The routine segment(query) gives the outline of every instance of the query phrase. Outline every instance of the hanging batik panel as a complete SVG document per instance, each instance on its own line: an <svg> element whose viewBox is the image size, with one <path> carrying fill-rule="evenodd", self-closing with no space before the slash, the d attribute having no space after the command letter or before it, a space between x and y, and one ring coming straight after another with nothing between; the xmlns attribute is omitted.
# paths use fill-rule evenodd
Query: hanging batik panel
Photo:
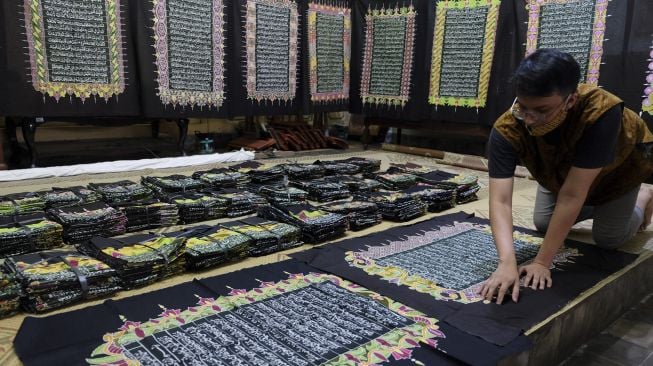
<svg viewBox="0 0 653 366"><path fill-rule="evenodd" d="M308 28L309 50L311 101L315 103L339 100L347 100L349 96L350 76L351 30L350 8L324 5L317 3L309 3L308 18Z"/></svg>
<svg viewBox="0 0 653 366"><path fill-rule="evenodd" d="M361 84L361 96L363 103L403 107L408 102L410 95L411 74L413 61L415 32L416 28L415 21L417 13L413 6L409 5L408 7L389 9L369 9L365 19L365 43Z"/></svg>
<svg viewBox="0 0 653 366"><path fill-rule="evenodd" d="M288 279L277 282L261 282L260 286L251 290L233 289L228 295L217 298L200 298L198 304L185 310L164 310L160 317L143 323L128 321L116 332L104 335L105 343L97 347L86 361L92 364L124 364L138 362L143 365L158 364L212 364L359 365L379 364L393 360L411 359L412 350L423 344L437 348L437 339L445 337L434 319L383 296L335 276L315 273L311 274L289 274Z"/></svg>
<svg viewBox="0 0 653 366"><path fill-rule="evenodd" d="M58 100L66 95L78 97L83 101L92 96L98 96L106 100L123 92L125 88L125 68L123 60L123 43L121 25L121 11L120 0L24 0L25 26L29 52L32 84L35 90Z"/></svg>
<svg viewBox="0 0 653 366"><path fill-rule="evenodd" d="M298 58L298 17L297 4L291 0L247 0L246 11L246 85L248 98L260 102L266 100L273 101L277 100L287 102L295 98L296 90L297 66Z"/></svg>
<svg viewBox="0 0 653 366"><path fill-rule="evenodd" d="M555 48L570 53L580 65L582 81L589 84L598 85L599 74L603 51L603 46L606 23L608 0L529 0L527 7L529 14L527 37L527 56L539 48Z"/></svg>
<svg viewBox="0 0 653 366"><path fill-rule="evenodd" d="M497 21L499 12L500 0L480 0L476 1L458 0L451 1L441 1L437 3L430 83L429 103L436 105L462 106L479 108L485 106L496 37Z"/></svg>
<svg viewBox="0 0 653 366"><path fill-rule="evenodd" d="M649 61L647 74L646 79L646 84L645 82L646 87L644 91L644 98L642 105L642 110L649 113L649 114L653 115L653 44L651 50L649 54Z"/></svg>
<svg viewBox="0 0 653 366"><path fill-rule="evenodd" d="M224 99L224 55L223 4L222 0L153 0L155 54L157 71L158 94L163 104L170 104L174 106L207 107L220 108Z"/></svg>

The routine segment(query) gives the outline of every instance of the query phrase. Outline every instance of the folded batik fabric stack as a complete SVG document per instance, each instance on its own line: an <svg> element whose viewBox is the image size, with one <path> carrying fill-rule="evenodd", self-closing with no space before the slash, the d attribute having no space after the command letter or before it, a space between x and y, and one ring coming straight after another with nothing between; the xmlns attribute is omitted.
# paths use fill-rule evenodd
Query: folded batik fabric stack
<svg viewBox="0 0 653 366"><path fill-rule="evenodd" d="M220 189L221 188L238 188L242 189L250 183L250 178L247 174L225 168L218 168L207 171L199 171L194 173L192 177L204 183L208 187Z"/></svg>
<svg viewBox="0 0 653 366"><path fill-rule="evenodd" d="M116 206L120 211L124 213L127 218L126 231L132 232L162 227L166 227L175 225L179 222L179 218L177 205L169 203L161 202L155 199L150 199L132 202L123 203Z"/></svg>
<svg viewBox="0 0 653 366"><path fill-rule="evenodd" d="M210 193L199 191L180 194L175 194L167 196L167 201L177 206L178 210L180 224L186 224L217 219L226 216L226 212L229 204L226 199Z"/></svg>
<svg viewBox="0 0 653 366"><path fill-rule="evenodd" d="M301 245L301 230L297 227L284 223L255 217L244 220L228 222L221 224L221 226L248 236L251 240L249 255L258 256L280 251Z"/></svg>
<svg viewBox="0 0 653 366"><path fill-rule="evenodd" d="M46 209L62 207L66 207L90 203L99 202L104 198L97 192L88 188L80 186L75 186L77 187L54 188L50 191L42 193L44 199L46 204Z"/></svg>
<svg viewBox="0 0 653 366"><path fill-rule="evenodd" d="M386 171L391 173L396 172L400 172L407 173L419 176L437 171L438 171L438 168L430 166L425 166L409 162L404 164L396 163L391 163L389 169Z"/></svg>
<svg viewBox="0 0 653 366"><path fill-rule="evenodd" d="M348 217L349 227L352 230L356 231L379 224L382 220L382 216L377 205L371 202L355 201L339 202L333 202L319 207L328 212L337 213Z"/></svg>
<svg viewBox="0 0 653 366"><path fill-rule="evenodd" d="M379 181L382 184L383 188L390 190L403 190L415 185L417 182L418 177L412 174L399 172L389 173L388 171L383 173L367 173L363 175L367 178L372 179Z"/></svg>
<svg viewBox="0 0 653 366"><path fill-rule="evenodd" d="M285 173L281 165L277 165L275 166L267 165L254 161L249 161L241 163L229 167L231 170L242 173L247 174L253 183L262 184L276 184L282 181Z"/></svg>
<svg viewBox="0 0 653 366"><path fill-rule="evenodd" d="M278 186L264 186L259 189L258 193L265 197L269 202L274 203L286 205L290 205L295 204L302 203L306 201L308 197L308 193L306 191L296 188L292 187Z"/></svg>
<svg viewBox="0 0 653 366"><path fill-rule="evenodd" d="M103 201L111 205L149 199L153 197L153 193L152 190L139 183L126 180L107 183L90 183L88 187L97 192L103 197Z"/></svg>
<svg viewBox="0 0 653 366"><path fill-rule="evenodd" d="M143 185L153 190L158 197L163 199L170 194L176 194L189 192L199 190L205 187L205 184L199 180L187 176L179 175L170 175L172 176L158 177L149 176L141 178Z"/></svg>
<svg viewBox="0 0 653 366"><path fill-rule="evenodd" d="M127 219L124 213L117 209L109 206L103 203L93 203L84 205L52 209L47 211L48 217L59 223L63 226L63 236L65 243L72 244L80 243L95 236L114 236L124 234L126 230Z"/></svg>
<svg viewBox="0 0 653 366"><path fill-rule="evenodd" d="M380 170L381 166L381 160L377 159L364 158L358 157L354 157L346 159L337 161L339 162L357 165L359 168L361 173L370 173L375 172Z"/></svg>
<svg viewBox="0 0 653 366"><path fill-rule="evenodd" d="M378 206L383 219L394 221L407 221L425 214L427 210L427 205L419 200L406 193L400 192L378 191L380 192L374 192L355 198L375 203Z"/></svg>
<svg viewBox="0 0 653 366"><path fill-rule="evenodd" d="M259 209L258 215L264 218L283 222L300 228L302 233L302 240L307 243L320 243L330 239L339 237L344 235L348 224L346 216L321 210L311 205L305 204L296 204L298 205L280 206L264 206Z"/></svg>
<svg viewBox="0 0 653 366"><path fill-rule="evenodd" d="M227 202L226 217L237 217L256 213L259 207L268 203L266 199L261 195L244 190L226 189L221 191L213 193L217 197L223 199Z"/></svg>
<svg viewBox="0 0 653 366"><path fill-rule="evenodd" d="M456 174L443 171L436 171L419 176L421 181L439 187L452 189L456 189L456 203L460 204L473 201L478 199L477 193L480 189L480 185L478 183L478 176L465 174Z"/></svg>
<svg viewBox="0 0 653 366"><path fill-rule="evenodd" d="M323 167L319 165L309 164L283 164L282 166L286 174L290 180L309 180L324 177L325 171Z"/></svg>
<svg viewBox="0 0 653 366"><path fill-rule="evenodd" d="M3 269L0 273L0 318L8 317L16 313L20 305L20 300L23 295L22 286L17 280L14 274L10 274L3 272L7 269Z"/></svg>
<svg viewBox="0 0 653 366"><path fill-rule="evenodd" d="M312 164L321 166L324 170L326 176L341 175L351 175L360 173L361 169L358 165L345 162L341 161L317 161Z"/></svg>
<svg viewBox="0 0 653 366"><path fill-rule="evenodd" d="M428 211L433 212L439 212L451 208L455 206L456 193L456 189L452 188L439 188L435 186L424 184L419 184L406 190L402 191L412 196L427 204Z"/></svg>
<svg viewBox="0 0 653 366"><path fill-rule="evenodd" d="M115 271L106 264L98 260L71 250L59 250L55 251L46 251L16 256L7 259L3 265L6 272L14 276L24 289L24 296L21 301L22 307L29 312L43 312L59 308L83 300L109 295L121 289L120 284Z"/></svg>
<svg viewBox="0 0 653 366"><path fill-rule="evenodd" d="M0 257L4 257L26 253L41 250L51 249L63 246L63 227L58 223L47 219L43 213L36 213L38 214L23 215L13 218L0 218Z"/></svg>
<svg viewBox="0 0 653 366"><path fill-rule="evenodd" d="M100 260L116 270L117 274L124 288L133 288L149 284L161 279L184 272L186 261L183 255L185 239L184 237L167 237L154 234L138 234L119 238L113 238L95 237L77 246L78 251Z"/></svg>
<svg viewBox="0 0 653 366"><path fill-rule="evenodd" d="M46 206L44 198L38 193L31 192L29 193L17 193L0 196L0 217L12 216L29 214L33 213L44 212Z"/></svg>
<svg viewBox="0 0 653 366"><path fill-rule="evenodd" d="M187 268L191 270L203 269L244 258L248 255L252 239L250 237L229 229L217 226L204 226L198 226L182 231L165 234L165 236L186 238L184 249L184 255L186 259Z"/></svg>
<svg viewBox="0 0 653 366"><path fill-rule="evenodd" d="M324 179L314 179L316 180L304 181L293 181L291 184L307 192L310 200L321 202L328 202L351 197L351 193L348 189L346 185L342 183L329 181Z"/></svg>
<svg viewBox="0 0 653 366"><path fill-rule="evenodd" d="M340 175L336 176L326 177L323 179L330 182L335 182L344 184L350 192L370 192L379 190L382 186L381 183L373 179L364 178L352 175L348 176L344 175Z"/></svg>

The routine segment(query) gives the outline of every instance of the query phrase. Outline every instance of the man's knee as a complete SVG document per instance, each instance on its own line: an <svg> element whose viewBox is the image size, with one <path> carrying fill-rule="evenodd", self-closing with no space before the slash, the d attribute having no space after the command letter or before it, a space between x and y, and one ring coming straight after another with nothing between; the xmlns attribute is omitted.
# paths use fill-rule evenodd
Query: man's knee
<svg viewBox="0 0 653 366"><path fill-rule="evenodd" d="M536 230L541 233L546 233L547 230L550 222L551 216L552 215L544 215L535 213L533 216L533 222Z"/></svg>
<svg viewBox="0 0 653 366"><path fill-rule="evenodd" d="M616 230L608 232L603 230L599 230L593 229L593 238L596 245L602 248L607 249L616 249L624 245L632 236L625 230Z"/></svg>

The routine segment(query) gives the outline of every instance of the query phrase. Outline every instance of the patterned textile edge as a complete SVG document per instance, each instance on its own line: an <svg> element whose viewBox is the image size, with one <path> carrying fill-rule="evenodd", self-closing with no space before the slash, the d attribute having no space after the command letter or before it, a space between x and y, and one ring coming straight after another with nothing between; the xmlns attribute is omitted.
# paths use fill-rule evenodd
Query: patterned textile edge
<svg viewBox="0 0 653 366"><path fill-rule="evenodd" d="M184 310L164 310L160 317L144 323L125 320L124 324L117 332L106 334L103 338L104 343L95 349L86 361L90 364L132 364L137 360L130 360L123 350L123 346L160 332L181 326L215 314L232 310L240 306L257 302L279 295L301 289L310 285L329 281L342 288L359 295L370 298L384 305L392 311L412 320L414 323L408 326L394 329L375 339L328 361L322 365L364 365L379 364L389 361L393 358L397 360L410 358L412 348L417 348L420 342L437 349L437 338L446 338L439 328L436 319L427 317L423 314L398 302L333 275L312 273L310 274L289 274L289 279L278 282L261 282L260 287L249 291L242 289L234 289L226 296L215 299L207 298L199 298L198 305Z"/></svg>
<svg viewBox="0 0 653 366"><path fill-rule="evenodd" d="M265 100L275 101L276 100L287 102L295 98L297 79L298 45L298 26L299 21L297 5L293 0L247 0L246 7L245 37L246 57L246 86L248 99L256 100L258 102ZM258 3L274 7L286 8L290 11L289 40L288 49L289 55L288 90L268 91L256 91L257 82L256 47L256 29L257 25L256 12L256 7Z"/></svg>
<svg viewBox="0 0 653 366"><path fill-rule="evenodd" d="M410 87L413 57L415 34L415 21L417 13L412 4L406 7L391 9L377 9L373 10L369 8L365 20L366 24L365 29L365 43L362 76L361 79L361 98L364 104L384 104L390 106L399 106L404 107L410 97ZM400 95L372 95L369 91L371 80L372 53L374 45L374 29L373 24L376 17L406 17L406 31L404 49L403 66L400 91Z"/></svg>
<svg viewBox="0 0 653 366"><path fill-rule="evenodd" d="M96 95L106 100L123 92L125 88L125 70L123 58L121 12L120 0L105 0L105 6L107 17L107 37L110 66L110 82L106 84L102 83L82 83L50 82L48 61L45 46L46 41L43 11L40 0L24 0L24 12L26 32L29 53L32 84L36 91L52 97L58 102L60 98L67 95L77 97L84 101L92 95Z"/></svg>
<svg viewBox="0 0 653 366"><path fill-rule="evenodd" d="M432 241L452 236L473 229L480 230L492 234L489 225L456 222L451 226L444 226L437 230L407 237L376 247L369 247L365 252L356 252L350 251L345 254L345 260L353 267L358 268L373 276L377 276L390 283L398 285L406 286L415 291L431 295L435 300L452 301L468 304L482 301L483 297L478 293L483 283L478 283L462 290L458 290L442 287L431 280L410 273L405 269L394 266L383 266L376 263L375 259L398 250L402 251L421 246L430 244ZM554 257L552 268L559 264L569 262L573 257L581 255L577 249L563 248ZM516 231L513 234L514 239L533 245L541 245L543 238Z"/></svg>
<svg viewBox="0 0 653 366"><path fill-rule="evenodd" d="M603 51L603 45L606 26L607 10L609 0L596 0L595 7L595 11L593 19L592 36L589 59L587 67L587 73L585 77L585 83L594 85L598 85L599 73ZM537 49L537 41L539 29L539 20L541 7L551 3L570 3L576 0L528 0L527 9L529 12L529 17L527 35L526 53L527 57Z"/></svg>
<svg viewBox="0 0 653 366"><path fill-rule="evenodd" d="M311 102L327 102L335 100L349 100L350 78L351 38L351 9L343 7L330 6L312 2L309 5L307 21L308 25L309 55ZM318 63L317 56L317 14L320 13L343 17L343 87L341 91L320 93L317 90L318 79L317 74Z"/></svg>
<svg viewBox="0 0 653 366"><path fill-rule="evenodd" d="M429 104L454 106L473 107L479 108L485 106L487 98L487 92L489 84L491 67L493 59L496 36L497 22L499 14L499 9L501 0L478 0L474 1L462 0L454 0L452 1L441 1L437 3L436 23L434 36L433 53L430 82ZM478 93L475 98L465 97L452 97L441 95L439 89L442 64L442 55L444 44L444 40L446 17L447 9L455 9L478 8L487 6L489 10L487 14L484 32L484 40L481 65L479 76Z"/></svg>
<svg viewBox="0 0 653 366"><path fill-rule="evenodd" d="M652 115L653 115L653 43L651 46L651 50L649 54L649 60L648 69L647 73L644 93L645 97L642 104L642 110Z"/></svg>
<svg viewBox="0 0 653 366"><path fill-rule="evenodd" d="M157 80L159 87L159 96L163 104L182 105L205 107L204 106L220 108L224 100L224 27L224 6L222 0L213 0L213 14L212 19L213 35L212 39L213 45L213 92L185 90L176 90L170 89L170 82L168 72L170 68L169 64L167 14L167 0L151 0L153 4L153 25L155 45L154 45L157 70Z"/></svg>

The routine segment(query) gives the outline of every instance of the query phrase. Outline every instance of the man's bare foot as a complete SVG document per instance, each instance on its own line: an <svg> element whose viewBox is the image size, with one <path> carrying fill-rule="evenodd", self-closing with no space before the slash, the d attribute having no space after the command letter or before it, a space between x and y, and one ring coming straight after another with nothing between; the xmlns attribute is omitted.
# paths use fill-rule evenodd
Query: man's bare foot
<svg viewBox="0 0 653 366"><path fill-rule="evenodd" d="M640 207L644 213L644 220L642 224L639 229L640 232L644 230L650 225L653 214L653 189L649 186L642 185L639 191L636 203L636 206Z"/></svg>

